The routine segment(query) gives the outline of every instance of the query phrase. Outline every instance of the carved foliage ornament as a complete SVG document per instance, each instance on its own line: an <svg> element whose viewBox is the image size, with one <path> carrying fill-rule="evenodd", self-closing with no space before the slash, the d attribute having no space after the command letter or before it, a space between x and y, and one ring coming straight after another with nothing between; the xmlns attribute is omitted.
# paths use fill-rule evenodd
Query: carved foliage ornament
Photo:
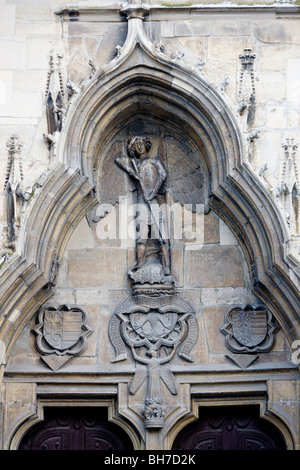
<svg viewBox="0 0 300 470"><path fill-rule="evenodd" d="M270 311L263 306L254 306L248 305L244 307L238 306L229 309L225 316L225 323L221 330L226 337L226 344L230 351L237 353L256 353L267 352L273 347L274 341L274 334L278 329L278 325L273 321L273 317Z"/></svg>
<svg viewBox="0 0 300 470"><path fill-rule="evenodd" d="M57 308L53 307L48 307L41 310L38 318L38 322L33 331L37 336L36 343L38 351L42 354L42 358L52 370L57 370L66 362L73 357L82 353L86 346L86 337L91 334L91 330L87 323L87 312L83 309L76 306L62 305Z"/></svg>

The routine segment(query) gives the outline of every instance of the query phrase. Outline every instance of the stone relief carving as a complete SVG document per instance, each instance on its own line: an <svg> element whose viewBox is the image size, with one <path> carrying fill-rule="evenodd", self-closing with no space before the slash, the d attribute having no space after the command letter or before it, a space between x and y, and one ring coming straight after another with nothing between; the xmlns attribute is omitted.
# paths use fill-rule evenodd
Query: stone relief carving
<svg viewBox="0 0 300 470"><path fill-rule="evenodd" d="M131 297L120 304L111 318L109 329L110 340L114 347L116 355L114 362L123 360L127 358L127 347L129 347L137 365L135 374L130 385L129 392L134 395L147 379L147 394L143 411L143 418L146 427L160 428L164 426L164 408L161 389L161 381L165 384L170 393L177 395L177 386L169 363L176 353L186 361L193 362L191 351L197 339L198 331L197 323L193 309L186 301L175 295L162 295L158 297L139 294Z"/></svg>
<svg viewBox="0 0 300 470"><path fill-rule="evenodd" d="M225 315L225 323L221 329L226 338L226 344L229 350L236 354L233 356L228 356L234 361L242 367L246 367L252 362L258 358L258 353L262 353L270 351L274 344L275 338L275 334L279 327L274 321L272 313L265 307L260 305L258 306L246 305L248 306L235 306L230 308ZM240 355L245 355L244 357Z"/></svg>
<svg viewBox="0 0 300 470"><path fill-rule="evenodd" d="M81 307L70 305L64 305L57 307L46 307L39 312L38 318L38 322L33 331L36 335L36 346L41 355L42 360L54 371L58 370L63 365L73 357L81 354L86 347L86 340L92 331L87 324L87 312Z"/></svg>
<svg viewBox="0 0 300 470"><path fill-rule="evenodd" d="M129 188L137 205L139 216L136 220L137 237L135 242L136 260L127 272L132 284L131 296L118 306L111 318L108 332L116 355L114 362L126 359L128 348L136 364L136 371L129 388L130 394L135 394L147 379L147 391L142 416L146 427L159 428L164 426L164 407L161 383L165 384L169 393L177 395L177 386L169 364L176 353L184 360L192 362L191 351L197 339L198 329L194 311L190 305L176 294L172 271L170 236L168 224L169 220L163 209L166 205L167 193L177 202L183 205L189 203L189 210L207 212L206 199L208 186L197 158L191 151L184 150L175 138L170 136L161 137L153 150L151 138L146 135L135 135L127 140L126 145L119 141L112 145L113 152L108 152L104 173L106 182L100 178L99 189L99 199L115 204L119 195L117 188ZM106 181L111 178L110 189Z"/></svg>

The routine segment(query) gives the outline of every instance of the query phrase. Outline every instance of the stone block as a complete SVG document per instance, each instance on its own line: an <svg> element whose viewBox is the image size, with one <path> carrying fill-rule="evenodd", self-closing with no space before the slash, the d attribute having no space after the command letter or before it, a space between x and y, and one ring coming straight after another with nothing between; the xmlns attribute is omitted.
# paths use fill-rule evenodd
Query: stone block
<svg viewBox="0 0 300 470"><path fill-rule="evenodd" d="M210 308L203 308L204 329L206 333L207 337L208 350L210 354L215 354L226 353L227 349L225 343L225 339L224 335L220 331L224 323L224 316L227 308L217 307L212 307Z"/></svg>
<svg viewBox="0 0 300 470"><path fill-rule="evenodd" d="M252 294L251 290L244 287L226 287L222 288L202 288L201 301L202 305L206 307L221 306L226 306L228 307L234 305L255 304L258 302L256 297Z"/></svg>
<svg viewBox="0 0 300 470"><path fill-rule="evenodd" d="M92 231L88 224L86 217L84 217L79 223L72 234L68 243L67 249L72 249L93 248L94 246L94 241Z"/></svg>
<svg viewBox="0 0 300 470"><path fill-rule="evenodd" d="M220 58L224 60L231 59L238 60L240 54L243 53L244 49L251 46L248 38L234 37L208 37L208 58Z"/></svg>
<svg viewBox="0 0 300 470"><path fill-rule="evenodd" d="M107 306L109 303L109 294L107 288L98 288L84 288L80 289L80 288L73 289L75 298L75 303L78 305L85 305L88 311L90 305L100 305L102 311L104 306Z"/></svg>
<svg viewBox="0 0 300 470"><path fill-rule="evenodd" d="M300 110L296 109L290 109L288 110L287 123L287 127L290 128L299 128L300 126Z"/></svg>
<svg viewBox="0 0 300 470"><path fill-rule="evenodd" d="M42 116L43 111L42 107L43 101L42 93L38 92L39 93L29 92L14 92L13 95L12 109L12 113L14 117L38 117Z"/></svg>
<svg viewBox="0 0 300 470"><path fill-rule="evenodd" d="M119 288L126 287L127 274L126 269L126 249L109 248L107 249L98 248L100 249L69 250L69 283L71 287L98 287L102 286Z"/></svg>
<svg viewBox="0 0 300 470"><path fill-rule="evenodd" d="M161 24L161 37L173 37L174 35L174 22L172 21L161 21L160 26Z"/></svg>
<svg viewBox="0 0 300 470"><path fill-rule="evenodd" d="M51 50L55 50L57 52L63 52L63 46L60 35L52 36L29 36L26 41L27 47L26 61L27 69L31 70L35 69L39 70L43 70L43 69L48 71L49 67L49 55Z"/></svg>
<svg viewBox="0 0 300 470"><path fill-rule="evenodd" d="M281 73L263 72L265 73L259 73L258 79L255 83L257 103L264 103L269 100L280 102L286 98L286 81L285 74Z"/></svg>
<svg viewBox="0 0 300 470"><path fill-rule="evenodd" d="M91 68L89 65L89 59L84 50L79 46L74 52L72 57L68 65L68 76L70 81L74 83L80 83L87 79L91 72Z"/></svg>
<svg viewBox="0 0 300 470"><path fill-rule="evenodd" d="M266 109L265 104L260 105L258 104L255 109L255 113L254 117L253 128L255 128L264 127L266 123Z"/></svg>
<svg viewBox="0 0 300 470"><path fill-rule="evenodd" d="M20 42L5 40L0 41L0 55L1 59L0 64L0 70L24 70L26 67L26 46L25 42Z"/></svg>
<svg viewBox="0 0 300 470"><path fill-rule="evenodd" d="M49 16L50 18L52 12L62 4L59 0L42 0L44 1L36 0L15 0L13 2L16 6L16 19L19 20L32 21L34 18L34 21L49 21Z"/></svg>
<svg viewBox="0 0 300 470"><path fill-rule="evenodd" d="M196 250L186 250L185 255L185 275L186 287L231 287L244 285L244 274L243 269L244 261L237 246L207 246L203 245L202 249Z"/></svg>
<svg viewBox="0 0 300 470"><path fill-rule="evenodd" d="M293 102L293 103L297 102L299 106L300 98L300 80L299 76L300 64L300 58L295 59L289 59L287 62L287 73L286 78L287 82L286 87L287 85L287 100Z"/></svg>
<svg viewBox="0 0 300 470"><path fill-rule="evenodd" d="M267 121L268 128L273 129L285 129L287 125L287 123L286 108L282 106L269 106L268 110Z"/></svg>
<svg viewBox="0 0 300 470"><path fill-rule="evenodd" d="M60 35L61 33L61 24L57 22L48 22L42 21L44 22L16 22L15 27L15 32L16 36L31 36Z"/></svg>
<svg viewBox="0 0 300 470"><path fill-rule="evenodd" d="M11 382L13 383L6 383L5 388L5 403L8 404L15 405L30 404L35 402L35 384L31 384L23 383Z"/></svg>
<svg viewBox="0 0 300 470"><path fill-rule="evenodd" d="M1 7L0 25L1 37L4 38L9 37L13 37L13 36L15 32L15 5L10 4L12 5L4 4L2 3L0 9Z"/></svg>
<svg viewBox="0 0 300 470"><path fill-rule="evenodd" d="M294 28L291 28L291 22L269 21L261 21L253 23L253 32L256 38L261 42L269 44L282 43L293 43L294 41L293 36L294 32ZM299 30L299 24L297 28Z"/></svg>
<svg viewBox="0 0 300 470"><path fill-rule="evenodd" d="M278 176L278 163L280 155L281 149L281 135L280 131L275 131L271 132L260 132L260 138L256 140L256 149L257 155L261 155L262 160L260 162L260 166L267 162L268 168L264 174L270 183L270 184L274 184L272 180Z"/></svg>
<svg viewBox="0 0 300 470"><path fill-rule="evenodd" d="M263 46L259 47L257 55L258 59L257 62L258 66L258 70L262 72L274 72L279 71L285 72L287 67L287 61L291 59L299 59L299 47L293 44L287 45L277 44L275 45L271 44L267 46L269 47Z"/></svg>
<svg viewBox="0 0 300 470"><path fill-rule="evenodd" d="M34 92L42 92L44 96L46 85L46 80L47 72L44 70L41 71L37 70L14 70L12 80L13 80L13 84L15 91Z"/></svg>
<svg viewBox="0 0 300 470"><path fill-rule="evenodd" d="M95 38L94 37L90 38L84 38L84 45L87 51L89 57L94 58L96 54L100 44L99 38Z"/></svg>
<svg viewBox="0 0 300 470"><path fill-rule="evenodd" d="M234 102L236 98L236 60L229 59L225 60L217 59L210 59L205 62L204 69L205 74L212 80L215 86L219 86L223 83L226 78L228 78L228 83L225 89L225 92L232 100Z"/></svg>
<svg viewBox="0 0 300 470"><path fill-rule="evenodd" d="M61 304L61 305L65 303L70 304L74 304L76 303L76 299L74 290L67 287L60 287L58 284L55 289L55 294L53 299L53 303L56 304Z"/></svg>
<svg viewBox="0 0 300 470"><path fill-rule="evenodd" d="M189 49L193 55L199 59L205 60L204 59L206 56L206 49L205 38L193 37L182 37L178 39L180 43L185 48Z"/></svg>
<svg viewBox="0 0 300 470"><path fill-rule="evenodd" d="M192 30L192 35L195 36L209 36L211 33L212 24L211 21L203 20L193 20L191 24Z"/></svg>
<svg viewBox="0 0 300 470"><path fill-rule="evenodd" d="M0 115L3 116L11 116L12 114L12 73L10 72L0 72Z"/></svg>
<svg viewBox="0 0 300 470"><path fill-rule="evenodd" d="M179 297L183 299L190 304L197 316L200 312L201 308L200 303L201 305L201 294L202 290L198 288L191 289L187 289L186 288L182 289L178 289L177 293Z"/></svg>
<svg viewBox="0 0 300 470"><path fill-rule="evenodd" d="M179 22L175 22L174 25L174 35L177 36L191 36L192 34L192 28L191 21L181 21Z"/></svg>
<svg viewBox="0 0 300 470"><path fill-rule="evenodd" d="M204 244L216 244L220 242L219 223L219 219L211 210L209 213L204 216Z"/></svg>
<svg viewBox="0 0 300 470"><path fill-rule="evenodd" d="M238 244L237 240L235 236L229 227L221 220L219 221L220 239L220 244L223 245L236 245Z"/></svg>
<svg viewBox="0 0 300 470"><path fill-rule="evenodd" d="M214 20L213 25L212 34L216 36L250 36L251 32L251 25L250 21L243 21L225 20L227 21L221 20Z"/></svg>
<svg viewBox="0 0 300 470"><path fill-rule="evenodd" d="M173 248L172 246L171 257L172 269L172 273L176 287L183 287L184 283L184 257L183 246L174 246Z"/></svg>

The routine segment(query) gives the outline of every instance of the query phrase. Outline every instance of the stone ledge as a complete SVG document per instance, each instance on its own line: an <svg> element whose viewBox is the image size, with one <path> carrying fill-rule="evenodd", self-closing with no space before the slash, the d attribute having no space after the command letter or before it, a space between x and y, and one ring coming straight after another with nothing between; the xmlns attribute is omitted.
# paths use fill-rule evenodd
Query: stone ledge
<svg viewBox="0 0 300 470"><path fill-rule="evenodd" d="M192 16L204 13L230 13L265 13L281 17L300 16L300 6L287 4L283 5L271 2L268 4L262 2L243 4L238 3L226 4L220 0L214 3L199 3L184 5L158 4L156 1L154 5L149 4L149 20L154 20L161 19L161 12L165 15L167 11L174 15L172 19L176 20L176 16L179 16L181 20L183 14L187 20ZM63 15L65 20L74 21L110 21L117 18L121 21L125 21L125 16L120 14L122 6L115 3L103 5L98 5L93 2L79 2L76 6L74 3L64 5L53 12L57 15Z"/></svg>

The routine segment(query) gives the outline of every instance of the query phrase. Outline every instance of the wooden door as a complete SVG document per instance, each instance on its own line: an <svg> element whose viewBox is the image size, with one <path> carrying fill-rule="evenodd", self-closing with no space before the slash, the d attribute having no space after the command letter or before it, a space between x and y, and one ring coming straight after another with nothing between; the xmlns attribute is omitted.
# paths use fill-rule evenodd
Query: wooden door
<svg viewBox="0 0 300 470"><path fill-rule="evenodd" d="M259 419L259 411L258 407L237 407L216 407L209 408L203 407L199 414L199 419L182 430L174 441L173 450L285 450L285 445L284 440L281 434L275 427L265 420Z"/></svg>
<svg viewBox="0 0 300 470"><path fill-rule="evenodd" d="M108 422L106 408L49 408L45 410L44 421L37 426L24 437L19 447L19 450L132 450L133 448L130 438L120 427Z"/></svg>

